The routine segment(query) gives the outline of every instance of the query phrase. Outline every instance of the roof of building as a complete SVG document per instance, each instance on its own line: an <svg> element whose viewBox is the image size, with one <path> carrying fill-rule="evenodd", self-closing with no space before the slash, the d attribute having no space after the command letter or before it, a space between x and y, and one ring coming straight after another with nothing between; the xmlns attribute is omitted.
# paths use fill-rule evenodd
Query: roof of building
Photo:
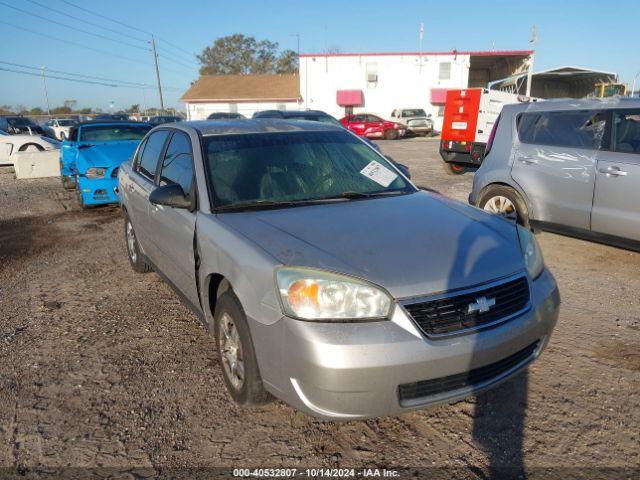
<svg viewBox="0 0 640 480"><path fill-rule="evenodd" d="M202 76L181 96L181 101L188 103L193 102L230 102L263 101L297 101L300 97L299 75L295 74L284 74L282 75L210 75Z"/></svg>
<svg viewBox="0 0 640 480"><path fill-rule="evenodd" d="M324 53L308 53L300 54L300 57L335 57L368 56L421 56L456 55L485 56L527 56L533 54L534 50L498 50L476 51L461 51L453 50L451 51L430 51L419 52L415 51L393 52L376 52Z"/></svg>

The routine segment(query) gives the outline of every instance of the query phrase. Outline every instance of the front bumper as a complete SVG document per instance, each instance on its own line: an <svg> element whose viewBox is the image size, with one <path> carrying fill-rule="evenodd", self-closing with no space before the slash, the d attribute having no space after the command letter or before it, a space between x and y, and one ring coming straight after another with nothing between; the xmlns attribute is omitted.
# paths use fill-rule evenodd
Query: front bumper
<svg viewBox="0 0 640 480"><path fill-rule="evenodd" d="M80 175L78 177L78 186L79 192L85 205L100 205L117 203L121 202L117 193L118 181L117 177L91 178Z"/></svg>
<svg viewBox="0 0 640 480"><path fill-rule="evenodd" d="M392 321L365 323L321 323L297 321L286 317L272 325L266 326L250 319L255 348L266 388L287 403L316 417L332 420L347 420L398 414L430 405L458 400L497 384L518 373L539 356L548 342L558 316L560 299L555 280L547 270L532 284L531 299L532 308L520 316L492 328L467 335L431 340L419 332L401 308L396 307ZM405 402L400 401L399 386L463 373L499 362L535 343L539 343L531 355L508 370L472 386Z"/></svg>

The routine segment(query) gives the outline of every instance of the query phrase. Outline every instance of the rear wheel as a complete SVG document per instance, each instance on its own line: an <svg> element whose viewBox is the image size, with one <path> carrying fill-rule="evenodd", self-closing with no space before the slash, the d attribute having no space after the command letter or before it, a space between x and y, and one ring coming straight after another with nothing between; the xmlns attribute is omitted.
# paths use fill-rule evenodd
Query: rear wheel
<svg viewBox="0 0 640 480"><path fill-rule="evenodd" d="M460 175L466 173L467 169L466 167L460 164L447 162L443 162L443 168L446 174L454 176L455 175Z"/></svg>
<svg viewBox="0 0 640 480"><path fill-rule="evenodd" d="M125 238L126 240L128 257L133 270L139 273L146 273L153 270L140 250L136 235L132 224L126 211L124 215L125 221Z"/></svg>
<svg viewBox="0 0 640 480"><path fill-rule="evenodd" d="M384 138L387 140L394 140L398 139L398 131L394 129L388 129L390 130L386 130L384 134Z"/></svg>
<svg viewBox="0 0 640 480"><path fill-rule="evenodd" d="M491 185L482 192L477 203L478 207L486 211L502 216L506 219L529 228L529 216L526 204L517 191L507 186L501 185Z"/></svg>
<svg viewBox="0 0 640 480"><path fill-rule="evenodd" d="M271 400L270 394L264 389L255 354L246 316L239 301L232 291L228 290L219 297L216 303L214 319L214 332L219 360L227 390L237 404L248 407L263 405Z"/></svg>

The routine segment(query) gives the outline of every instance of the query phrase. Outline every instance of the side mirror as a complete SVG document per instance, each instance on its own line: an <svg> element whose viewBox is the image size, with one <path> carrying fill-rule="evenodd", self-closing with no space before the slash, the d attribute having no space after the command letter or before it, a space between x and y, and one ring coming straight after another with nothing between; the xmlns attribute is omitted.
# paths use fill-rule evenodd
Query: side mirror
<svg viewBox="0 0 640 480"><path fill-rule="evenodd" d="M181 186L177 184L171 184L167 185L161 186L152 191L149 197L149 201L153 204L167 206L175 208L187 209L191 207L191 200L185 194Z"/></svg>
<svg viewBox="0 0 640 480"><path fill-rule="evenodd" d="M408 167L402 164L396 164L396 167L409 179L411 179L411 176L410 171Z"/></svg>

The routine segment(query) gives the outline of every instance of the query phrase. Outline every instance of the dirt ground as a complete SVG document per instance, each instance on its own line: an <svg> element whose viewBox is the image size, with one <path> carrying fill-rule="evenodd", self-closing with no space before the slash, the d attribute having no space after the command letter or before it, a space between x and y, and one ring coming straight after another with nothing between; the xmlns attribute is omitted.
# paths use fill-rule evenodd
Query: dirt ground
<svg viewBox="0 0 640 480"><path fill-rule="evenodd" d="M366 467L409 468L402 473L415 476L489 478L556 473L557 478L589 477L640 478L640 254L546 233L538 235L547 264L558 280L563 302L559 321L548 349L527 373L489 392L461 402L390 418L344 423L320 422L278 401L259 410L246 410L233 406L225 392L213 340L156 274L140 275L132 271L126 258L122 220L115 206L82 212L56 179L16 181L6 168L0 172L0 463L4 473L54 472L57 467L78 467L79 478L87 475L86 467L100 467L98 475L140 479L162 471L186 472L185 468L236 467ZM464 202L471 188L472 174L452 178L443 173L437 154L437 140L408 139L382 143L385 153L410 167L415 181Z"/></svg>

